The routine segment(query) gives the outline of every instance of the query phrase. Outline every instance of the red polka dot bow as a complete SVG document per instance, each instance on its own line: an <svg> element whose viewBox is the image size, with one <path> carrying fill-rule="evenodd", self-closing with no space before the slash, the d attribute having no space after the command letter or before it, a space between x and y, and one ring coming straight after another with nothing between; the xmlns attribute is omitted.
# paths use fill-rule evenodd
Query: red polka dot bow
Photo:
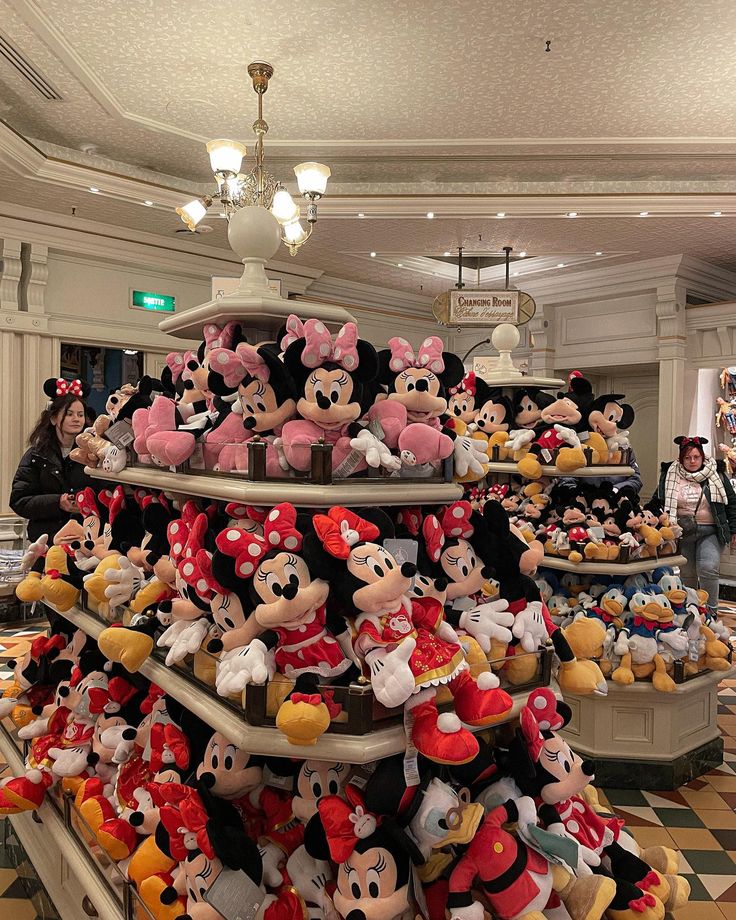
<svg viewBox="0 0 736 920"><path fill-rule="evenodd" d="M296 528L296 510L291 503L285 502L274 507L266 516L263 535L248 532L238 527L228 527L220 533L216 539L217 548L225 555L235 558L235 568L237 575L243 578L251 578L261 561L270 550L298 551L302 544L302 536Z"/></svg>
<svg viewBox="0 0 736 920"><path fill-rule="evenodd" d="M557 701L554 693L547 688L541 688L534 691L529 695L526 706L520 712L520 726L531 757L534 762L538 761L544 745L543 731L553 731L562 727L564 720L557 710Z"/></svg>
<svg viewBox="0 0 736 920"><path fill-rule="evenodd" d="M476 390L476 375L474 371L469 371L458 385L450 389L450 394L453 395L464 393L470 396L475 396Z"/></svg>
<svg viewBox="0 0 736 920"><path fill-rule="evenodd" d="M439 516L430 515L425 519L422 530L427 552L432 562L438 562L447 538L454 539L471 537L474 532L474 528L470 520L472 513L471 503L467 501L457 501L443 510Z"/></svg>
<svg viewBox="0 0 736 920"><path fill-rule="evenodd" d="M344 863L353 852L359 840L372 836L378 825L378 818L366 810L364 801L358 788L349 783L343 792L348 801L337 795L323 796L318 802L318 808L321 820L325 830L331 857L338 864Z"/></svg>
<svg viewBox="0 0 736 920"><path fill-rule="evenodd" d="M83 393L83 386L80 379L76 379L69 381L59 377L56 381L56 396L74 395L72 396L82 397Z"/></svg>
<svg viewBox="0 0 736 920"><path fill-rule="evenodd" d="M214 852L207 833L208 814L197 792L192 788L175 783L164 783L162 787L163 796L169 804L160 807L160 818L170 838L169 843L172 857L180 862L186 859L187 855L197 849L210 859L214 859Z"/></svg>
<svg viewBox="0 0 736 920"><path fill-rule="evenodd" d="M180 769L185 769L189 766L190 752L190 745L187 738L178 726L172 723L155 722L151 727L150 738L151 753L150 758L150 768L157 773L162 767L174 764Z"/></svg>
<svg viewBox="0 0 736 920"><path fill-rule="evenodd" d="M389 362L389 366L392 371L399 372L411 367L416 368L425 368L435 373L441 373L445 367L443 356L443 342L438 336L429 336L422 344L416 354L408 341L401 337L394 337L389 340L391 355Z"/></svg>
<svg viewBox="0 0 736 920"><path fill-rule="evenodd" d="M362 518L348 509L338 506L334 506L328 510L327 515L318 514L313 517L313 525L316 532L326 551L336 558L345 559L349 557L352 546L359 542L376 540L380 534L379 528L374 524Z"/></svg>

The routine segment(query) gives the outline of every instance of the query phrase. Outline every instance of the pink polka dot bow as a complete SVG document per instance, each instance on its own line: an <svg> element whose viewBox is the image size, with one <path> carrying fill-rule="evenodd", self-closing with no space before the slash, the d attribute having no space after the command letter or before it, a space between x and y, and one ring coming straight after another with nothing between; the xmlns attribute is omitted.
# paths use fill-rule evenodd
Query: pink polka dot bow
<svg viewBox="0 0 736 920"><path fill-rule="evenodd" d="M416 368L426 368L434 373L441 373L445 368L443 356L443 342L438 336L429 336L422 344L416 354L408 341L401 337L394 337L388 342L391 353L389 364L390 369L397 373L411 367Z"/></svg>
<svg viewBox="0 0 736 920"><path fill-rule="evenodd" d="M351 322L345 324L333 338L323 322L315 319L310 319L303 323L293 313L288 319L286 325L286 335L282 338L281 347L285 349L300 338L304 338L305 342L301 358L302 362L306 367L315 368L327 362L334 362L349 372L358 368L359 358L357 349L358 335L357 325Z"/></svg>

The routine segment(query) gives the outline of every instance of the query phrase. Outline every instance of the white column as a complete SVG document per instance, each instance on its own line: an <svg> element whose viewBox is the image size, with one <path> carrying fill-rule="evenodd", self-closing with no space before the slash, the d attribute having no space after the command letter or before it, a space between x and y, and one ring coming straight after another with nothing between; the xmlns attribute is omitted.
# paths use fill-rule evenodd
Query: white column
<svg viewBox="0 0 736 920"><path fill-rule="evenodd" d="M528 327L530 336L531 352L530 373L536 376L551 377L555 376L555 359L554 326L550 315L551 311L550 306L545 310L544 306L537 301L537 308L535 314L529 322Z"/></svg>
<svg viewBox="0 0 736 920"><path fill-rule="evenodd" d="M685 286L675 280L657 287L657 337L659 364L659 380L658 455L660 460L670 459L673 454L673 438L679 434L686 434L684 412L686 350L686 328L685 315L686 293Z"/></svg>

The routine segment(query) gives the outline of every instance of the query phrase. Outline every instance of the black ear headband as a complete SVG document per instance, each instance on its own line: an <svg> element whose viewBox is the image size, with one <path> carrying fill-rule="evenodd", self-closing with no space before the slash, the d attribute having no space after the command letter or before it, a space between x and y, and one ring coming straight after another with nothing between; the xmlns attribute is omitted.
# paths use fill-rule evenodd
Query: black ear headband
<svg viewBox="0 0 736 920"><path fill-rule="evenodd" d="M705 437L699 436L690 437L688 436L679 436L674 439L674 443L682 448L692 446L700 448L704 445L709 443L709 439Z"/></svg>

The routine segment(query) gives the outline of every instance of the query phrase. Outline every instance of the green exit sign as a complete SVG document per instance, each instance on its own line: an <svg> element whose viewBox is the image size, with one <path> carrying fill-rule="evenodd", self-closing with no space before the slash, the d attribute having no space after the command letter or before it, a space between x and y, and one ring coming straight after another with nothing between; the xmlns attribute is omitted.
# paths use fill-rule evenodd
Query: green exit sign
<svg viewBox="0 0 736 920"><path fill-rule="evenodd" d="M132 307L135 308L168 313L175 312L175 297L171 295L133 290L132 293Z"/></svg>

